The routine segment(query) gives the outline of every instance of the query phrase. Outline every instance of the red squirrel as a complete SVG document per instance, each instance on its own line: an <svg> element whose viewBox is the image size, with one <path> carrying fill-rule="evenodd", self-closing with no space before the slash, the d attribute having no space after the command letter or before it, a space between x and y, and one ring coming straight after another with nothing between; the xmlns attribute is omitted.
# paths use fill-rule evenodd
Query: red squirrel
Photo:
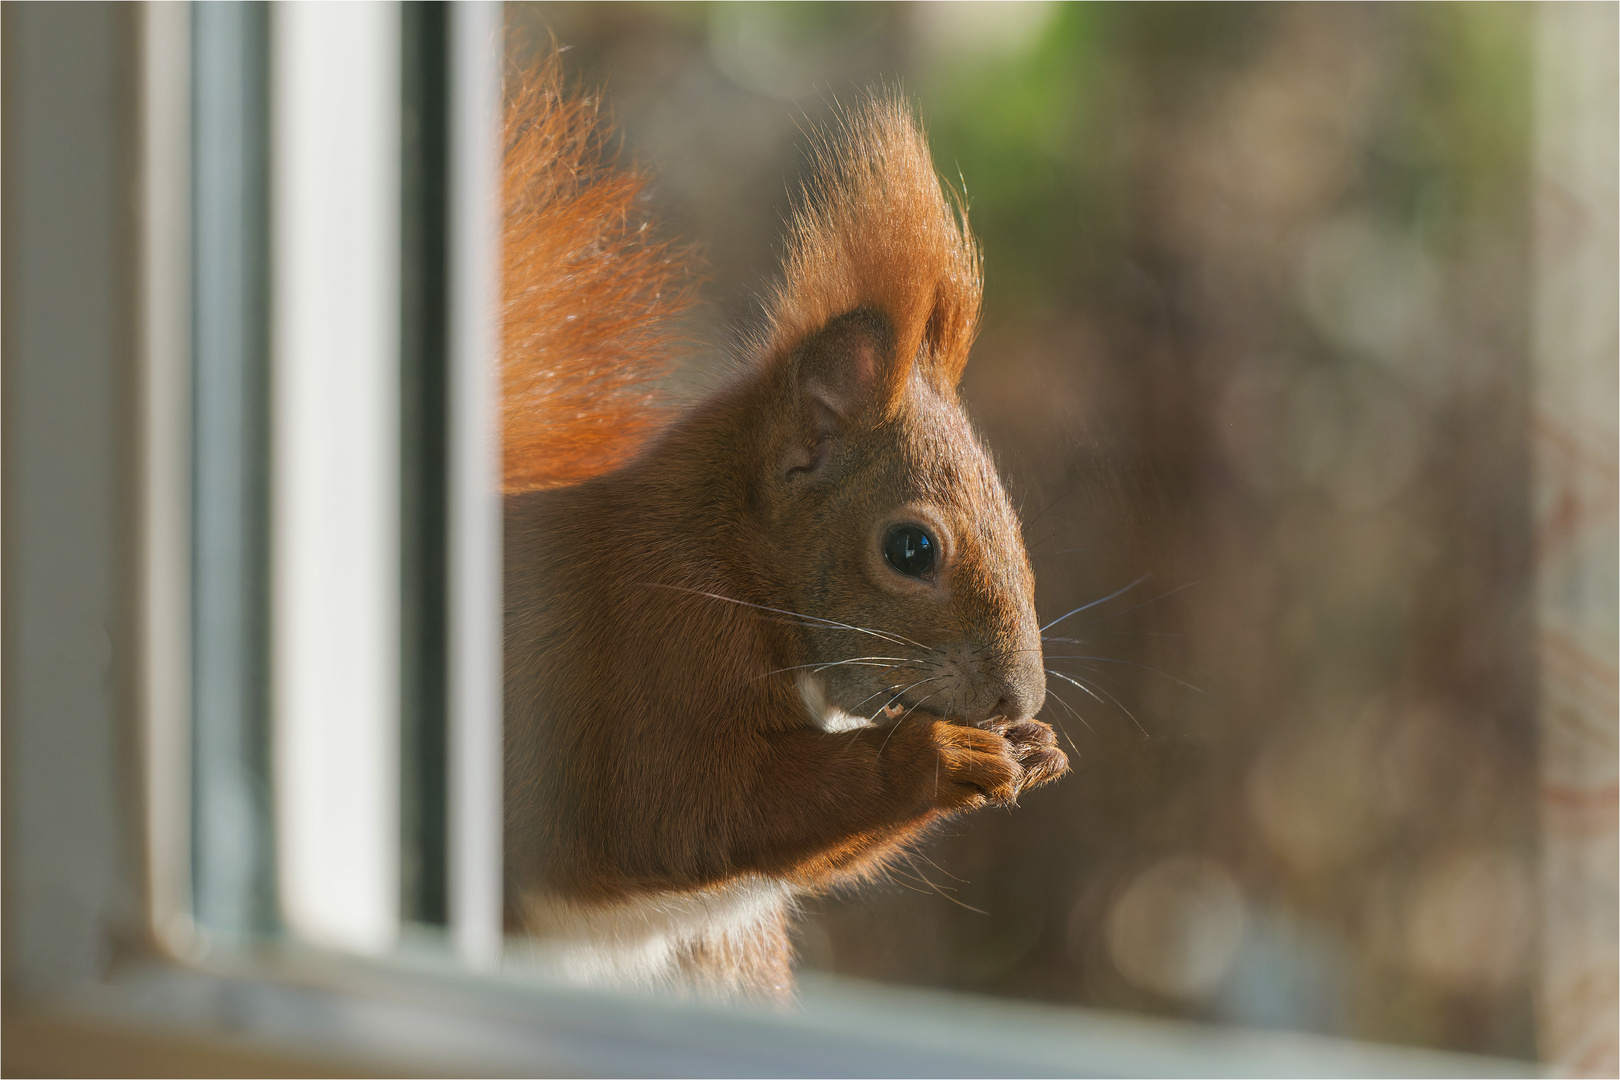
<svg viewBox="0 0 1620 1080"><path fill-rule="evenodd" d="M789 922L795 898L871 876L939 821L988 804L1004 805L1069 768L1049 726L1034 719L1046 696L1041 645L1019 519L955 391L979 323L980 250L935 175L926 142L899 96L871 96L815 144L813 176L790 218L783 270L739 372L715 395L680 413L656 408L654 388L680 348L679 321L691 298L682 250L655 237L642 208L643 178L611 164L595 100L565 92L553 58L508 95L505 129L504 288L506 895L509 925L530 933L537 956L567 978L725 996L788 997L793 985Z"/></svg>

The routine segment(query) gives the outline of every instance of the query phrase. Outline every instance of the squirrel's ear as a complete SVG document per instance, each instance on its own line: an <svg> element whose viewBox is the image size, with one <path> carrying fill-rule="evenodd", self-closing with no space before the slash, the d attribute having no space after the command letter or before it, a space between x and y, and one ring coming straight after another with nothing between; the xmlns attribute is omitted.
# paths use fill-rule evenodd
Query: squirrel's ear
<svg viewBox="0 0 1620 1080"><path fill-rule="evenodd" d="M885 408L903 376L893 355L893 332L886 319L876 312L862 307L833 319L799 344L790 361L799 397L824 434L830 435L846 429L866 416Z"/></svg>

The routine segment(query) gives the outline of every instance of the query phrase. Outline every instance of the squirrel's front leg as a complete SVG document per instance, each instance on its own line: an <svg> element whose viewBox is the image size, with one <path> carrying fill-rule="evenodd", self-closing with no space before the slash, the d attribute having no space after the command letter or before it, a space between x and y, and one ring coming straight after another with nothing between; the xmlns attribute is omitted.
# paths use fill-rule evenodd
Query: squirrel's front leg
<svg viewBox="0 0 1620 1080"><path fill-rule="evenodd" d="M871 856L881 856L939 814L1013 802L1020 791L1059 776L1069 767L1048 726L1038 721L995 721L973 728L914 713L893 725L835 733L800 727L771 736L752 807L734 836L736 864L761 872L810 880L849 871Z"/></svg>

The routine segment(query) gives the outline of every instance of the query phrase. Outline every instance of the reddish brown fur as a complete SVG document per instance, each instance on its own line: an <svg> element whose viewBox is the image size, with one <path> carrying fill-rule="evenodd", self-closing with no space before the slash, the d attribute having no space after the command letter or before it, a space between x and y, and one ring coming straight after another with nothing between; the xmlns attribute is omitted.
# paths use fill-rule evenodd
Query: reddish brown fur
<svg viewBox="0 0 1620 1080"><path fill-rule="evenodd" d="M982 291L980 253L967 227L965 207L957 214L946 201L924 140L902 98L875 98L844 118L843 138L820 136L813 147L814 180L792 217L783 274L771 300L769 328L759 346L765 356L783 356L832 319L864 305L882 312L896 331L895 351L902 357L918 357L935 368L934 375L943 385L956 385L977 331Z"/></svg>
<svg viewBox="0 0 1620 1080"><path fill-rule="evenodd" d="M902 102L880 98L846 118L842 137L819 144L819 177L793 219L785 268L750 368L731 387L684 415L624 464L554 490L518 490L507 498L506 680L508 904L515 913L535 891L599 906L762 879L809 891L872 874L941 816L1002 802L1068 768L1047 726L1031 719L1044 695L1031 577L1015 514L954 392L975 329L980 293L977 249L942 194L923 141ZM748 949L700 941L681 962L687 981L781 993L790 958L781 926ZM939 565L928 577L905 577L883 563L879 539L893 522L922 523L938 537ZM842 714L871 714L897 685L901 718L847 731L817 726L796 679L805 673ZM577 435L564 423L565 457L580 478ZM509 372L527 362L509 351Z"/></svg>
<svg viewBox="0 0 1620 1080"><path fill-rule="evenodd" d="M505 112L502 364L504 487L507 493L569 484L606 471L629 459L660 423L663 415L654 406L655 384L669 369L681 342L676 328L691 299L690 256L654 236L642 204L644 178L612 165L605 147L599 100L566 92L554 56L511 83Z"/></svg>

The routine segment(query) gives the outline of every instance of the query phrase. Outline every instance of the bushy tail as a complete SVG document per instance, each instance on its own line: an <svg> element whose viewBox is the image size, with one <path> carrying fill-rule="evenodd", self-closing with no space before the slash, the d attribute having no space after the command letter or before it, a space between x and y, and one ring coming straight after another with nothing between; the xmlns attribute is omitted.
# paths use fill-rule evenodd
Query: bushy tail
<svg viewBox="0 0 1620 1080"><path fill-rule="evenodd" d="M569 485L610 470L629 458L661 424L656 383L670 371L682 343L678 326L694 295L689 253L655 236L643 204L644 177L614 164L598 99L569 92L553 52L508 87L504 121L502 398L504 455L503 488L508 493Z"/></svg>

